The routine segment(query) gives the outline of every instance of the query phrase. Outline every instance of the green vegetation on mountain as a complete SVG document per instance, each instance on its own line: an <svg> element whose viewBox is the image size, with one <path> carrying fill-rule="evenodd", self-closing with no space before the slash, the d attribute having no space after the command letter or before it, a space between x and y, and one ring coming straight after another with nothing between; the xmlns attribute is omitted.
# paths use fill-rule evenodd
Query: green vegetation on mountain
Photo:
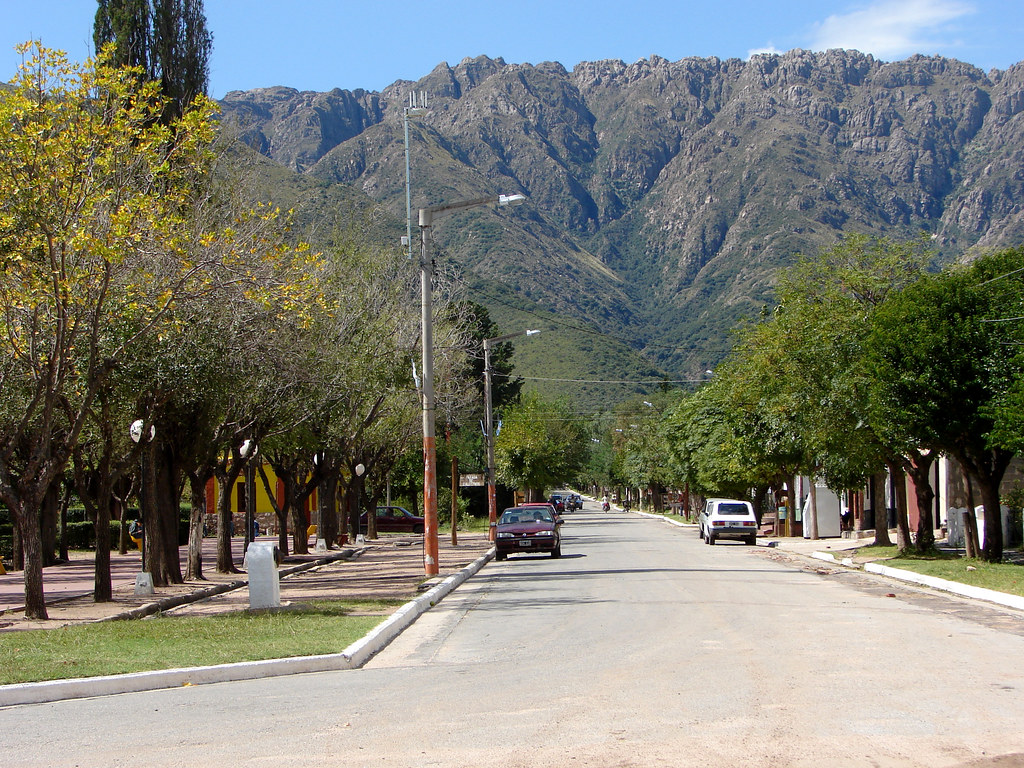
<svg viewBox="0 0 1024 768"><path fill-rule="evenodd" d="M438 259L448 263L501 324L522 322L511 309L547 313L584 331L556 325L560 339L516 352L522 375L607 380L609 370L663 372L671 379L696 377L728 355L735 325L774 304L774 275L801 255L821 252L849 233L909 239L928 234L941 261L1012 244L1024 237L1024 181L1019 176L1024 150L1024 64L987 74L968 64L934 56L887 63L853 51L795 52L753 56L749 61L704 59L584 62L569 71L557 64L512 64L484 57L439 66L416 82L398 82L379 93L334 91L324 94L277 88L230 93L222 103L225 122L236 122L250 146L321 187L299 202L298 216L312 223L338 218L327 190L354 189L387 211L399 238L405 215L403 108L411 91L428 93L428 115L409 120L413 208L496 193L526 193L529 204L513 210L480 209L446 217L432 231ZM615 400L611 389L586 388L577 396ZM607 345L583 342L596 333L610 337ZM576 397L567 385L558 392Z"/></svg>

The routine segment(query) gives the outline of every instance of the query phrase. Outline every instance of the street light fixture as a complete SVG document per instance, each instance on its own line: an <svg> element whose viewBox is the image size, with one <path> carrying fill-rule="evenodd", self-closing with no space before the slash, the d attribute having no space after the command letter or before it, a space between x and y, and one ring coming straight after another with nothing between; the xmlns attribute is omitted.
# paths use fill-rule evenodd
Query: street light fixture
<svg viewBox="0 0 1024 768"><path fill-rule="evenodd" d="M485 433L487 472L486 476L489 526L489 540L493 542L496 538L496 532L497 520L494 445L492 387L492 371L490 357L491 349L494 344L509 340L521 336L531 336L541 332L535 329L511 333L483 340L484 358L485 388Z"/></svg>
<svg viewBox="0 0 1024 768"><path fill-rule="evenodd" d="M438 527L436 471L435 401L433 374L432 264L429 254L430 232L434 218L455 211L496 204L500 206L517 205L525 201L525 196L520 194L507 195L495 195L419 209L419 222L421 237L421 297L422 371L423 450L424 454L424 563L426 576L438 575Z"/></svg>

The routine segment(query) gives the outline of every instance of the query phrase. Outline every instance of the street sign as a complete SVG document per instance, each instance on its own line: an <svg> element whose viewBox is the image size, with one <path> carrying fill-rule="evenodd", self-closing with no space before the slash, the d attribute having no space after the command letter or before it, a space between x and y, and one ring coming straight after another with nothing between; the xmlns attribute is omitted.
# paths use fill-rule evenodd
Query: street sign
<svg viewBox="0 0 1024 768"><path fill-rule="evenodd" d="M460 475L460 487L481 487L486 485L486 475L482 473L478 474L464 474Z"/></svg>

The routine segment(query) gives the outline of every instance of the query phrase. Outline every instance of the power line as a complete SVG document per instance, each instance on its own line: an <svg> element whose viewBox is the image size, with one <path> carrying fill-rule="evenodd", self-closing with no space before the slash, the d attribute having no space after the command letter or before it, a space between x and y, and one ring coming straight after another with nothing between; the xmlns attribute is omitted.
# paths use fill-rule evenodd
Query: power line
<svg viewBox="0 0 1024 768"><path fill-rule="evenodd" d="M1011 271L1007 273L1003 274L982 282L978 284L979 287L989 284L1021 272L1024 272L1024 267L1022 267Z"/></svg>
<svg viewBox="0 0 1024 768"><path fill-rule="evenodd" d="M543 313L510 303L481 288L470 286L469 290L494 302L510 308L518 312L524 313L578 332L598 336L605 339L609 339L620 343L634 351L641 351L635 349L630 342L611 334L594 329L569 323L559 319L553 312ZM694 346L683 347L666 345L649 342L644 342L643 349L652 348L668 350L677 352L702 351L706 354L708 350L699 350Z"/></svg>
<svg viewBox="0 0 1024 768"><path fill-rule="evenodd" d="M674 380L662 379L640 380L603 380L581 379L540 377L519 376L515 376L511 374L492 374L496 376L501 376L505 378L519 378L528 381L540 381L574 383L615 384L668 384L701 383L708 379L692 379Z"/></svg>

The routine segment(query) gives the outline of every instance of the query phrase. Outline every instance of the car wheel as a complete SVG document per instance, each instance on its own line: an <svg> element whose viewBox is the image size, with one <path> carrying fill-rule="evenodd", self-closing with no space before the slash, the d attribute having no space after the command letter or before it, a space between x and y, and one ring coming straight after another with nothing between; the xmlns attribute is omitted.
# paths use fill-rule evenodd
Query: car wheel
<svg viewBox="0 0 1024 768"><path fill-rule="evenodd" d="M748 545L752 546L756 546L756 535L751 535L746 540Z"/></svg>
<svg viewBox="0 0 1024 768"><path fill-rule="evenodd" d="M412 530L412 533L417 534L423 534L424 532L424 526L422 525L415 525Z"/></svg>
<svg viewBox="0 0 1024 768"><path fill-rule="evenodd" d="M712 535L709 533L708 537L707 542L710 545L714 545L716 542L716 538Z"/></svg>
<svg viewBox="0 0 1024 768"><path fill-rule="evenodd" d="M495 554L495 560L500 561L502 561L506 559L507 555L506 553L496 551Z"/></svg>

